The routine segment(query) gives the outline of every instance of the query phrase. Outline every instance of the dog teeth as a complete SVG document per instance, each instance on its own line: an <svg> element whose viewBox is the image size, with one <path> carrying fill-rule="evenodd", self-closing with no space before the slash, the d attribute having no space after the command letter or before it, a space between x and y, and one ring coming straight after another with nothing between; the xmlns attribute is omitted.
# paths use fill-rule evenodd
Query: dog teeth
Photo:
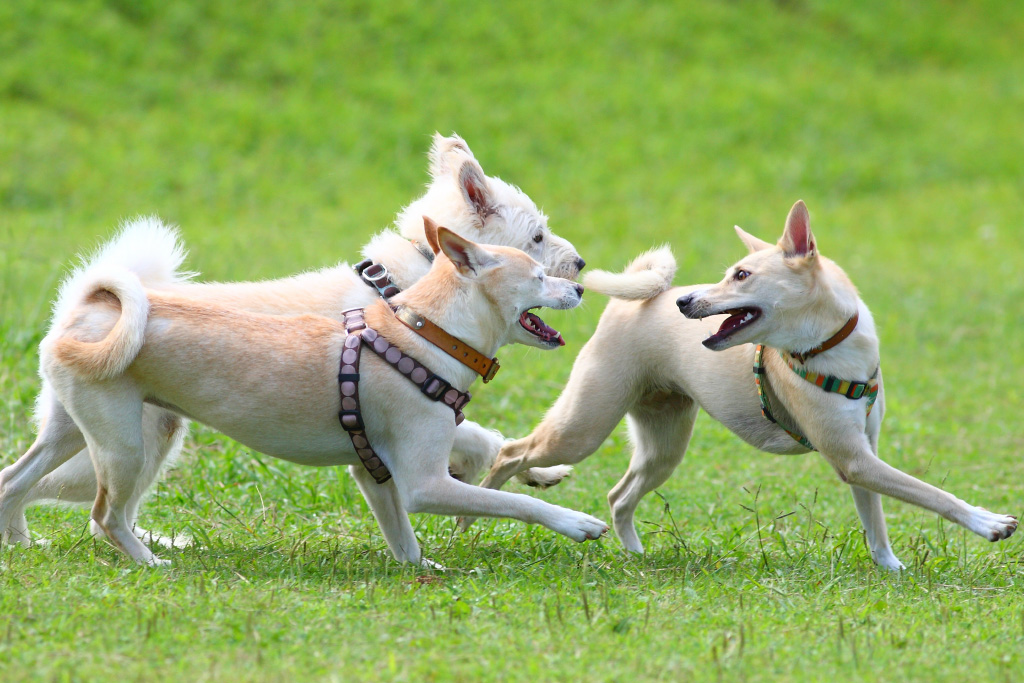
<svg viewBox="0 0 1024 683"><path fill-rule="evenodd" d="M752 313L748 311L747 313L742 320L741 323L745 323L752 319L754 317Z"/></svg>

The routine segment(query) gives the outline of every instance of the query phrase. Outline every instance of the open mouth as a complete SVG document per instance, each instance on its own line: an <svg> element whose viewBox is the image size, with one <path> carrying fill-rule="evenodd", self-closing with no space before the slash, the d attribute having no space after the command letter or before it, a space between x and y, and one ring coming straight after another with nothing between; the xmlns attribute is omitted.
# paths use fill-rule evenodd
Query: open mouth
<svg viewBox="0 0 1024 683"><path fill-rule="evenodd" d="M702 342L705 347L711 348L746 327L757 321L762 313L761 309L754 307L748 308L739 308L731 309L721 312L729 315L722 323L718 331L706 339Z"/></svg>
<svg viewBox="0 0 1024 683"><path fill-rule="evenodd" d="M565 342L560 333L546 324L539 316L527 310L520 315L519 319L519 323L522 328L545 343L553 345L564 346Z"/></svg>

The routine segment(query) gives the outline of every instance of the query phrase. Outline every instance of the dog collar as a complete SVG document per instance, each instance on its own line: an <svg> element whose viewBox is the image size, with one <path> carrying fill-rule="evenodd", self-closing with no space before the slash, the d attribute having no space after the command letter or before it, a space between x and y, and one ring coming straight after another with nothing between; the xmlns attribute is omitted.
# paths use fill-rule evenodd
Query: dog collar
<svg viewBox="0 0 1024 683"><path fill-rule="evenodd" d="M497 358L490 358L450 334L426 318L412 311L407 306L400 306L393 309L397 318L411 330L466 366L473 370L482 377L484 383L490 382L500 368L500 364Z"/></svg>
<svg viewBox="0 0 1024 683"><path fill-rule="evenodd" d="M490 358L451 335L427 319L403 307L391 307L400 321L422 337L479 374L485 384L492 379L500 368L500 364L497 358ZM386 267L369 259L365 259L354 266L355 271L364 282L375 289L382 298L388 300L401 291L393 281ZM426 257L427 253L413 240L412 244ZM428 259L432 261L432 253Z"/></svg>
<svg viewBox="0 0 1024 683"><path fill-rule="evenodd" d="M785 359L790 369L797 375L825 391L839 394L850 400L867 399L867 416L869 416L876 401L879 389L878 367L868 380L864 382L845 380L832 376L810 372L803 368L796 367L792 359ZM817 450L806 437L782 425L772 413L769 399L766 390L768 383L767 369L763 361L764 345L757 345L755 349L753 370L755 383L760 401L763 416L769 421L776 424L800 444L811 450Z"/></svg>
<svg viewBox="0 0 1024 683"><path fill-rule="evenodd" d="M856 327L859 319L859 313L855 313L844 325L840 330L816 347L804 352L785 352L790 356L803 364L808 359L813 357L836 346L848 337Z"/></svg>

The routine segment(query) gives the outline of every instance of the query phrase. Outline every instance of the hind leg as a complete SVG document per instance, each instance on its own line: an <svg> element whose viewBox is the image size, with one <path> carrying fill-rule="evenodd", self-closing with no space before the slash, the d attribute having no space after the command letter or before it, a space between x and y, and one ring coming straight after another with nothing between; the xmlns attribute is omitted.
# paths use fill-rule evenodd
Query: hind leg
<svg viewBox="0 0 1024 683"><path fill-rule="evenodd" d="M643 548L635 528L634 515L640 500L648 493L665 482L682 460L689 442L698 411L695 401L681 394L659 392L640 401L627 417L634 448L628 471L608 495L615 531L624 547L631 552L644 553Z"/></svg>
<svg viewBox="0 0 1024 683"><path fill-rule="evenodd" d="M33 499L32 489L41 478L65 462L83 448L85 441L80 430L59 401L48 384L44 383L38 402L39 433L35 441L26 453L14 463L0 471L0 539L28 546L31 542L24 516L24 506ZM93 485L90 497L95 495L95 485Z"/></svg>
<svg viewBox="0 0 1024 683"><path fill-rule="evenodd" d="M535 430L527 437L506 443L480 486L499 489L513 476L530 468L578 463L598 449L633 403L637 378L643 375L642 369L632 366L637 360L632 356L619 353L620 340L611 335L602 335L600 329L583 348L576 360L565 388ZM609 357L617 360L613 365L608 362Z"/></svg>
<svg viewBox="0 0 1024 683"><path fill-rule="evenodd" d="M481 470L492 467L505 440L500 433L495 430L485 428L474 422L466 420L457 427L449 467L450 472L454 478L467 483L475 482ZM544 488L557 484L571 472L571 466L555 466L555 467L530 469L517 475L526 485Z"/></svg>
<svg viewBox="0 0 1024 683"><path fill-rule="evenodd" d="M622 418L632 401L632 388L627 379L637 376L627 366L619 366L619 373L611 372L597 356L597 351L591 345L596 337L584 347L574 366L566 387L536 429L525 438L505 443L480 486L499 490L511 477L527 470L537 472L555 465L575 464L596 451ZM475 519L465 518L460 521L460 528L465 532Z"/></svg>
<svg viewBox="0 0 1024 683"><path fill-rule="evenodd" d="M126 378L95 384L88 384L72 379L65 384L69 390L61 394L64 404L84 433L92 459L97 483L96 497L91 515L94 522L113 545L138 562L154 566L169 563L156 557L133 533L128 508L140 487L140 478L145 470L145 443L143 425L143 403L136 387Z"/></svg>
<svg viewBox="0 0 1024 683"><path fill-rule="evenodd" d="M170 412L146 405L143 410L143 425L145 448L145 464L132 498L125 508L134 533L138 538L147 543L155 543L166 548L181 548L191 546L192 538L184 534L174 534L167 536L144 529L136 524L139 505L161 474L180 454L184 438L188 430L188 424L186 420Z"/></svg>

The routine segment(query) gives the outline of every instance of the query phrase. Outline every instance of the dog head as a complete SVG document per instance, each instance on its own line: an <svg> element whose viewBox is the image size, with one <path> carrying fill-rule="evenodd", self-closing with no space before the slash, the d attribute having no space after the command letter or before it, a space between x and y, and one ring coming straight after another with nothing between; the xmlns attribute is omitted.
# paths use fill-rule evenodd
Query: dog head
<svg viewBox="0 0 1024 683"><path fill-rule="evenodd" d="M529 197L518 188L495 177L487 177L465 141L457 135L446 137L435 134L429 155L431 180L426 194L401 211L396 222L404 238L423 240L421 216L427 215L456 234L478 243L514 247L528 254L542 264L547 274L562 278L577 279L585 263L571 243L551 232L546 217Z"/></svg>
<svg viewBox="0 0 1024 683"><path fill-rule="evenodd" d="M857 310L856 290L838 267L819 255L815 238L811 230L808 211L803 201L797 201L790 211L782 237L775 246L736 228L737 234L750 251L749 255L729 268L723 280L717 284L696 290L679 298L676 303L685 317L698 319L721 314L728 315L716 332L702 342L706 347L716 351L747 343L760 343L777 348L797 351L814 347L834 331L836 320L843 320Z"/></svg>
<svg viewBox="0 0 1024 683"><path fill-rule="evenodd" d="M549 326L533 311L538 308L569 309L580 305L584 286L569 280L548 275L540 263L524 252L510 247L477 244L443 227L438 227L429 218L423 217L426 241L438 256L430 274L407 292L410 297L418 296L421 289L432 294L434 299L448 299L450 308L454 305L455 315L449 315L446 330L458 337L473 338L484 326L486 342L498 345L515 342L550 349L565 345L561 334Z"/></svg>

